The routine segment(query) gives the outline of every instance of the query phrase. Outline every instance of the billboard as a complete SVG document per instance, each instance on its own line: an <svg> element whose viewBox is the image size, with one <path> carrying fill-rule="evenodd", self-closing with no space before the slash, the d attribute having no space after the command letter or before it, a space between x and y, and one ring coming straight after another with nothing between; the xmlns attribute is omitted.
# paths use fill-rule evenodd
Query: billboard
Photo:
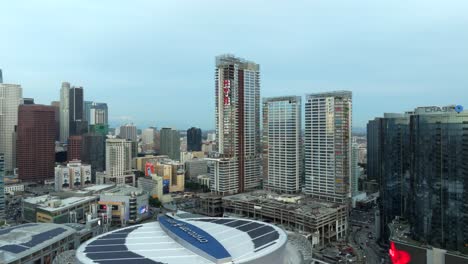
<svg viewBox="0 0 468 264"><path fill-rule="evenodd" d="M84 179L84 183L86 184L90 184L91 182L91 168L90 166L88 167L84 167L83 169Z"/></svg>
<svg viewBox="0 0 468 264"><path fill-rule="evenodd" d="M64 188L68 188L70 185L70 179L68 169L64 170L63 169L62 187Z"/></svg>
<svg viewBox="0 0 468 264"><path fill-rule="evenodd" d="M81 184L81 168L78 167L76 168L71 169L73 170L73 185L76 186L80 186Z"/></svg>
<svg viewBox="0 0 468 264"><path fill-rule="evenodd" d="M170 180L164 179L163 182L163 194L168 194L169 192L169 190Z"/></svg>
<svg viewBox="0 0 468 264"><path fill-rule="evenodd" d="M146 205L142 205L139 209L139 211L138 209L139 214L144 214L148 212L148 206Z"/></svg>
<svg viewBox="0 0 468 264"><path fill-rule="evenodd" d="M392 264L412 264L427 263L427 254L426 249L399 243L391 241L390 242L389 256Z"/></svg>
<svg viewBox="0 0 468 264"><path fill-rule="evenodd" d="M145 167L145 176L150 177L154 174L155 170L154 168L154 164L149 162L146 162Z"/></svg>

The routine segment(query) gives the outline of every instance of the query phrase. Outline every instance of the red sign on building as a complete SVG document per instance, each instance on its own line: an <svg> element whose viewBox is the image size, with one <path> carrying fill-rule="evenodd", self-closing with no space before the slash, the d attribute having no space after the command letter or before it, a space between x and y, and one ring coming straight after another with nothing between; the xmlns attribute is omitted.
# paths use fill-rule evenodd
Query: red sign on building
<svg viewBox="0 0 468 264"><path fill-rule="evenodd" d="M145 167L145 176L147 176L147 177L152 175L153 173L154 175L154 164L150 163L151 162L146 162Z"/></svg>
<svg viewBox="0 0 468 264"><path fill-rule="evenodd" d="M224 105L230 105L230 80L224 80L223 93L224 91Z"/></svg>

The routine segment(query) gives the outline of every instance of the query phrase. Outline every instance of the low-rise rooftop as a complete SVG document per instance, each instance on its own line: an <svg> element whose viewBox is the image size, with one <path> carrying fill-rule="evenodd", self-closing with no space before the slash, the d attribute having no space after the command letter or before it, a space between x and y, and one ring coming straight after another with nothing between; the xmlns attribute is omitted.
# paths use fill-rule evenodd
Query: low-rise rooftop
<svg viewBox="0 0 468 264"><path fill-rule="evenodd" d="M0 229L0 263L10 263L21 259L55 243L75 233L75 229L65 225L46 223L30 223L4 229Z"/></svg>
<svg viewBox="0 0 468 264"><path fill-rule="evenodd" d="M65 209L76 205L82 203L90 202L95 200L98 198L95 196L73 197L69 197L64 199L60 199L60 198L56 196L46 195L41 195L43 196L32 197L24 199L24 202L37 205L40 209L52 212Z"/></svg>
<svg viewBox="0 0 468 264"><path fill-rule="evenodd" d="M289 211L294 211L300 214L314 216L319 216L336 213L337 209L344 207L346 206L335 203L320 201L298 194L279 194L262 190L228 196L223 197L224 200L247 202L255 203L256 206L271 206L280 209L285 209Z"/></svg>

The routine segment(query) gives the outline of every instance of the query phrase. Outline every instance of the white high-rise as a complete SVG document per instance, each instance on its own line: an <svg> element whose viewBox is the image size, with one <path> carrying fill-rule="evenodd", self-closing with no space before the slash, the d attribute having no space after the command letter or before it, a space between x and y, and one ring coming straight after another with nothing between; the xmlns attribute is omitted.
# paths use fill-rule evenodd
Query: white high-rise
<svg viewBox="0 0 468 264"><path fill-rule="evenodd" d="M132 142L125 139L106 139L106 174L111 177L118 176L126 175L131 171L132 151Z"/></svg>
<svg viewBox="0 0 468 264"><path fill-rule="evenodd" d="M5 84L1 83L0 86L0 153L4 153L4 169L6 175L11 174L15 168L16 164L16 148L15 127L18 121L18 107L22 101L22 89L20 85L12 84Z"/></svg>
<svg viewBox="0 0 468 264"><path fill-rule="evenodd" d="M300 182L301 162L301 97L295 96L286 96L282 97L263 98L263 133L265 148L263 159L265 160L264 168L267 178L266 188L277 192L290 193L296 193L300 191L301 186Z"/></svg>
<svg viewBox="0 0 468 264"><path fill-rule="evenodd" d="M229 55L221 55L216 58L215 86L216 124L216 141L219 154L221 159L231 159L231 163L237 163L238 169L238 173L232 173L230 177L237 177L238 186L228 185L230 189L212 189L216 192L227 193L243 192L245 190L253 189L259 186L261 166L260 159L260 78L259 65L253 62L248 61ZM232 171L231 166L228 170Z"/></svg>
<svg viewBox="0 0 468 264"><path fill-rule="evenodd" d="M305 193L319 199L342 203L346 202L350 195L351 153L352 93L348 91L336 91L323 93L311 94L306 96L305 114Z"/></svg>
<svg viewBox="0 0 468 264"><path fill-rule="evenodd" d="M70 120L69 105L70 87L70 83L66 82L63 82L62 85L60 92L60 114L59 112L60 118L60 142L65 143L68 139L70 126L69 128Z"/></svg>

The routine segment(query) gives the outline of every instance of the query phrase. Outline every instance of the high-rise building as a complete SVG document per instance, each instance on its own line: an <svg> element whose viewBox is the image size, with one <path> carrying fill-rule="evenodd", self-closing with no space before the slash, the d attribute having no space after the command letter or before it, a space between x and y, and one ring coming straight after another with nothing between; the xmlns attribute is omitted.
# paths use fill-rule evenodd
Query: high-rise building
<svg viewBox="0 0 468 264"><path fill-rule="evenodd" d="M3 83L3 78L2 71L0 68L0 84Z"/></svg>
<svg viewBox="0 0 468 264"><path fill-rule="evenodd" d="M380 221L380 232L384 238L388 238L389 234L388 225L397 216L405 216L408 208L407 201L408 184L404 183L409 181L410 162L409 141L409 114L400 114L386 113L383 118L376 118L368 123L367 128L368 138L371 139L368 143L368 171L370 179L376 179L380 184L380 195L381 201L379 205L381 214Z"/></svg>
<svg viewBox="0 0 468 264"><path fill-rule="evenodd" d="M82 135L88 131L88 124L85 120L84 113L84 104L83 100L84 96L84 91L82 87L72 87L69 91L69 122L70 132L69 132L71 136L76 135Z"/></svg>
<svg viewBox="0 0 468 264"><path fill-rule="evenodd" d="M106 139L106 174L111 177L124 175L131 171L132 153L132 142L126 139Z"/></svg>
<svg viewBox="0 0 468 264"><path fill-rule="evenodd" d="M91 124L91 109L94 102L90 101L84 101L84 109L83 107L84 115L84 120L88 122L88 124Z"/></svg>
<svg viewBox="0 0 468 264"><path fill-rule="evenodd" d="M200 128L197 128L193 127L187 130L187 151L201 151L202 141L202 132Z"/></svg>
<svg viewBox="0 0 468 264"><path fill-rule="evenodd" d="M260 143L260 76L259 65L230 55L221 55L216 58L215 85L216 127L216 141L217 149L222 159L231 159L237 163L238 173L225 173L238 179L231 179L230 182L237 181L238 185L229 192L244 192L244 190L253 189L259 186L261 174ZM214 189L215 192L221 191ZM219 185L212 185L215 187Z"/></svg>
<svg viewBox="0 0 468 264"><path fill-rule="evenodd" d="M305 193L319 199L341 203L346 203L350 195L351 151L351 140L352 94L348 91L336 91L323 93L311 94L306 96L305 115Z"/></svg>
<svg viewBox="0 0 468 264"><path fill-rule="evenodd" d="M21 181L41 181L55 177L54 176L55 152L55 114L53 106L37 105L20 105L18 112L17 141L17 158L18 176Z"/></svg>
<svg viewBox="0 0 468 264"><path fill-rule="evenodd" d="M0 153L4 153L4 160L5 174L7 175L11 174L16 166L16 150L15 127L18 123L18 107L21 103L22 99L22 89L20 85L10 84L0 84Z"/></svg>
<svg viewBox="0 0 468 264"><path fill-rule="evenodd" d="M166 155L171 159L173 160L180 161L180 134L177 130L169 128L162 128L160 131L160 154L162 155Z"/></svg>
<svg viewBox="0 0 468 264"><path fill-rule="evenodd" d="M120 128L119 137L123 139L128 139L128 140L136 142L137 140L137 127L132 124L125 124L127 125L120 126Z"/></svg>
<svg viewBox="0 0 468 264"><path fill-rule="evenodd" d="M56 141L60 141L60 102L58 101L52 101L51 104L54 110L55 122L55 133L56 137L55 139Z"/></svg>
<svg viewBox="0 0 468 264"><path fill-rule="evenodd" d="M70 88L70 83L66 82L63 82L62 85L60 92L60 142L64 143L67 141L70 134L70 110L69 106Z"/></svg>
<svg viewBox="0 0 468 264"><path fill-rule="evenodd" d="M301 189L300 175L301 168L301 97L295 96L286 96L282 97L263 98L263 135L265 145L263 158L266 166L262 169L266 171L267 179L266 188L277 192L290 193L298 193Z"/></svg>
<svg viewBox="0 0 468 264"><path fill-rule="evenodd" d="M108 107L106 103L93 103L90 110L90 117L89 124L103 124L108 125Z"/></svg>
<svg viewBox="0 0 468 264"><path fill-rule="evenodd" d="M64 143L67 142L68 138L70 134L70 83L68 82L62 82L62 87L60 90L60 142Z"/></svg>
<svg viewBox="0 0 468 264"><path fill-rule="evenodd" d="M4 157L3 153L0 153L0 220L6 219L5 218L5 202L4 175ZM1 77L1 70L0 72L0 79Z"/></svg>
<svg viewBox="0 0 468 264"><path fill-rule="evenodd" d="M82 143L83 139L82 136L70 136L68 140L67 149L67 161L80 160L82 160L81 153L82 155Z"/></svg>
<svg viewBox="0 0 468 264"><path fill-rule="evenodd" d="M142 144L145 145L153 145L154 143L155 133L155 129L153 128L147 128L142 131L142 137L141 135L142 140Z"/></svg>
<svg viewBox="0 0 468 264"><path fill-rule="evenodd" d="M92 182L95 183L96 172L101 172L105 171L106 157L105 153L106 147L105 148L106 139L105 135L102 135L94 132L90 132L83 135L82 150L81 157L83 162L91 165L92 173Z"/></svg>
<svg viewBox="0 0 468 264"><path fill-rule="evenodd" d="M408 219L410 230L409 237L423 243L435 247L455 251L467 254L466 241L468 241L468 218L467 214L468 202L468 159L468 112L459 113L454 110L454 106L438 107L430 107L418 107L412 112L407 112L403 114L385 114L383 118L379 118L370 122L367 128L379 127L379 139L378 144L368 146L378 150L369 149L369 153L378 151L380 158L376 164L376 170L380 171L381 179L381 209L384 228L397 216ZM383 235L388 238L388 231Z"/></svg>
<svg viewBox="0 0 468 264"><path fill-rule="evenodd" d="M410 211L408 219L411 225L412 236L417 240L426 242L431 245L468 254L467 244L468 240L468 112L457 113L452 105L444 108L434 107L418 107L410 118L410 142L411 164L409 182L410 189L409 194Z"/></svg>
<svg viewBox="0 0 468 264"><path fill-rule="evenodd" d="M354 197L358 194L358 183L360 174L359 159L359 146L354 137L353 140L352 144L351 165L351 180L350 178L351 185L350 183L351 191L351 196Z"/></svg>

